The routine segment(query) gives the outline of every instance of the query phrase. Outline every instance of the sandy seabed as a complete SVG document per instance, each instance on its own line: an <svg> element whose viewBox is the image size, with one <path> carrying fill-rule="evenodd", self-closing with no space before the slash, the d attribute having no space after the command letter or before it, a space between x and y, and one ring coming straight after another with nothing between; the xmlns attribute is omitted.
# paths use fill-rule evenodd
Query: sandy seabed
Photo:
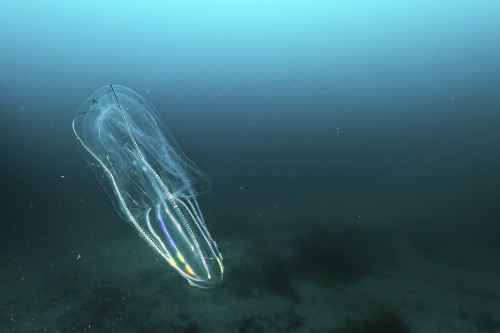
<svg viewBox="0 0 500 333"><path fill-rule="evenodd" d="M34 245L30 248L10 248L1 253L0 302L0 332L308 332L361 333L374 332L489 332L500 332L500 255L491 245L459 240L443 241L440 236L405 232L383 227L367 227L345 223L321 225L306 223L297 237L297 229L277 226L264 234L252 228L214 232L224 258L225 269L224 281L213 289L205 290L190 286L159 258L131 231L124 231L119 234L75 238L71 243Z"/></svg>

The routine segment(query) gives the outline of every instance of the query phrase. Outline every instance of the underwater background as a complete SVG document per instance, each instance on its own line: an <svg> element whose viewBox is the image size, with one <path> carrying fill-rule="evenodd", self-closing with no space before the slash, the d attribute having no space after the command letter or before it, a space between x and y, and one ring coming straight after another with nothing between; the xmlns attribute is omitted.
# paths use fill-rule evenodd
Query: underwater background
<svg viewBox="0 0 500 333"><path fill-rule="evenodd" d="M0 13L0 332L455 332L500 332L500 3L494 1L315 1L15 1L3 3ZM153 104L187 156L212 178L212 190L198 198L207 226L224 258L224 280L210 290L192 287L155 253L117 213L107 195L77 150L70 123L79 107L96 90L109 84L124 85Z"/></svg>

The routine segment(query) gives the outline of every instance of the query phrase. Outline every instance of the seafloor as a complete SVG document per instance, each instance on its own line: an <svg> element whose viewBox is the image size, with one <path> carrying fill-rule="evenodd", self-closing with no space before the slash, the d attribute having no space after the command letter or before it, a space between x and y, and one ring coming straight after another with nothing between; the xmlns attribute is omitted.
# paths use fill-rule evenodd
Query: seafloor
<svg viewBox="0 0 500 333"><path fill-rule="evenodd" d="M212 231L219 243L226 267L223 283L212 289L204 290L190 286L167 265L161 262L137 235L117 217L98 222L90 219L77 229L74 221L68 222L66 230L49 238L36 233L22 240L14 239L2 248L0 266L0 332L293 332L330 332L341 333L451 332L500 332L500 255L495 236L481 237L472 234L423 230L334 221L320 223L310 220L286 221L264 224L226 221L224 228L216 228ZM116 228L105 227L99 223L113 223Z"/></svg>

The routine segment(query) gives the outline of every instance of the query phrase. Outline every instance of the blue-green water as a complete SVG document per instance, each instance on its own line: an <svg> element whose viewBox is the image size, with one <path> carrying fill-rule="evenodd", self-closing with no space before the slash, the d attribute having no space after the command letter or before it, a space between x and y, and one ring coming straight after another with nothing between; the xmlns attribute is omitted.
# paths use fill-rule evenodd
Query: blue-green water
<svg viewBox="0 0 500 333"><path fill-rule="evenodd" d="M500 71L499 22L500 6L496 1L353 1L152 2L41 2L19 1L3 5L0 14L0 331L5 332L413 332L500 332L499 246L500 150ZM155 106L185 154L212 179L212 189L198 198L208 230L224 258L224 281L208 291L192 287L144 244L131 227L124 222L75 147L71 123L77 109L96 90L108 84L128 86Z"/></svg>

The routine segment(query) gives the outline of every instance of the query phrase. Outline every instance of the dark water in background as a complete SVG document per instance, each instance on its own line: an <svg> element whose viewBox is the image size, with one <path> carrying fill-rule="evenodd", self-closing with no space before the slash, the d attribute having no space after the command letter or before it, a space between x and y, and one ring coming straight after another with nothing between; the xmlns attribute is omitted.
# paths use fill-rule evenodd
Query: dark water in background
<svg viewBox="0 0 500 333"><path fill-rule="evenodd" d="M500 331L499 251L500 191L500 4L495 1L342 2L320 1L232 2L155 4L64 2L46 3L18 2L5 6L0 13L0 130L1 229L0 326L5 332L88 330L173 331L272 331L356 331L344 319L358 320L367 332L390 331L373 327L388 319L396 332L418 331L415 321L435 329L443 322L465 329ZM147 98L160 112L187 155L212 177L213 191L199 200L209 228L220 246L227 267L222 285L204 293L188 286L161 263L118 215L74 146L70 123L80 104L97 89L109 83L125 85ZM474 298L449 311L449 317L434 317L431 298L422 297L413 312L396 300L406 288L397 289L377 306L363 306L369 297L342 308L345 314L329 322L326 304L306 302L316 286L335 299L357 299L359 291L342 297L338 293L390 266L395 276L403 276L415 253L423 254L421 265L437 276L429 258L452 252L448 266L464 270L462 279L447 278L458 286L446 295ZM428 283L416 274L411 288ZM468 279L467 267L476 273L476 279ZM320 319L304 310L307 303ZM401 256L401 242L409 254ZM376 287L361 286L368 293Z"/></svg>

